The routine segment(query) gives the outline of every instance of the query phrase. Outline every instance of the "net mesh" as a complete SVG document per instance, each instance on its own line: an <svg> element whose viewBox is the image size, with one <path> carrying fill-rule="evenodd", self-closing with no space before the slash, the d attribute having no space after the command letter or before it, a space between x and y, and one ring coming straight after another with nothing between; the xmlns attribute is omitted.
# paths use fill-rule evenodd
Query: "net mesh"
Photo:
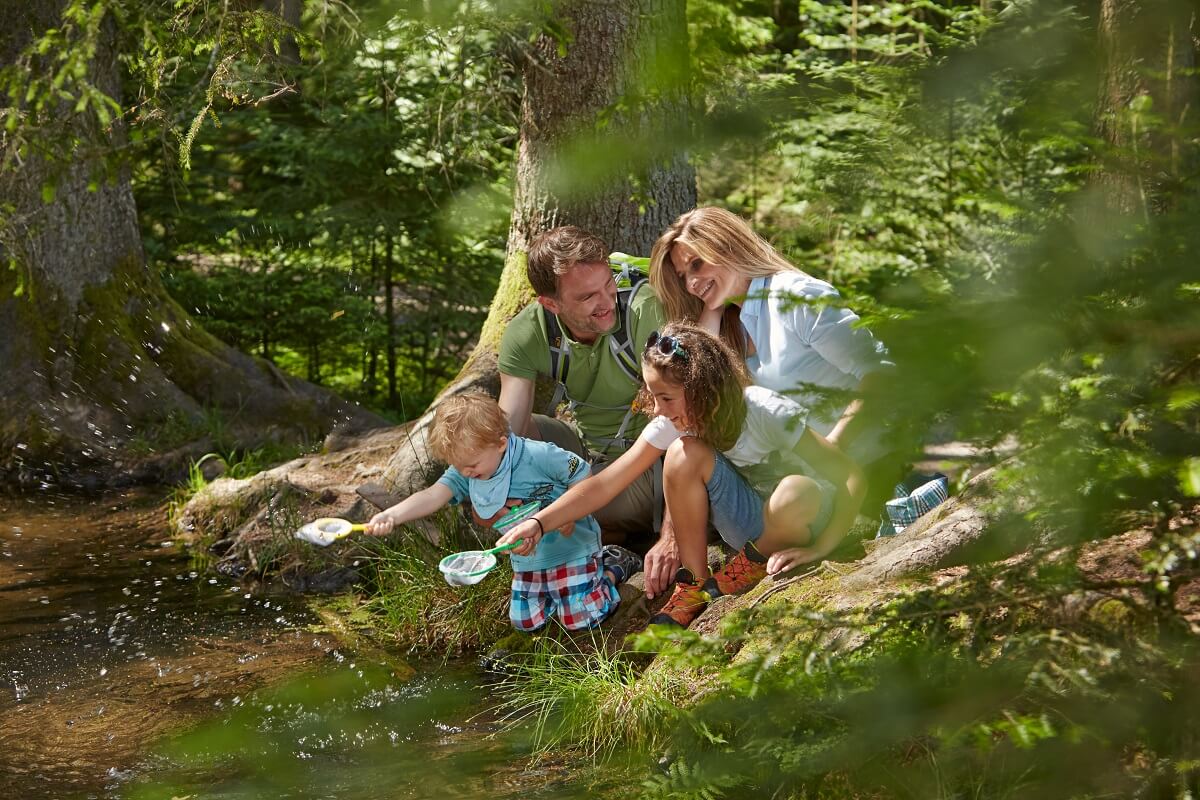
<svg viewBox="0 0 1200 800"><path fill-rule="evenodd" d="M495 556L479 551L468 551L456 555L446 560L441 566L443 572L450 572L468 575L491 567L495 562Z"/></svg>

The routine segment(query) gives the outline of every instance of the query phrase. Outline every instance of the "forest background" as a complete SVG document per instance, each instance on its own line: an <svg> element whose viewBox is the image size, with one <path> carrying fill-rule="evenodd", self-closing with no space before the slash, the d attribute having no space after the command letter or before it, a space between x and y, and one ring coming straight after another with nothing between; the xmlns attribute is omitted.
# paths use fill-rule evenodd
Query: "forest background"
<svg viewBox="0 0 1200 800"><path fill-rule="evenodd" d="M725 2L688 1L683 59L654 57L549 170L555 193L572 197L630 162L659 167L688 152L699 200L740 212L798 266L837 285L889 347L900 369L882 399L912 443L935 426L988 448L1005 442L1018 453L995 477L989 537L964 560L973 569L951 589L921 589L860 619L808 613L803 634L778 621L752 657L721 660L752 624L741 618L714 641L684 637L678 656L685 665L711 664L735 705L715 695L675 731L660 721L629 734L632 740L671 738L680 757L648 794L706 797L747 787L801 794L992 794L1188 796L1198 788L1196 740L1188 722L1199 704L1190 602L1179 594L1196 577L1195 497L1200 496L1200 398L1196 278L1196 7L1187 2ZM566 54L585 44L553 7L314 3L174 4L32 3L59 22L5 48L3 297L0 350L15 379L4 391L3 469L16 480L53 479L52 458L34 463L29 451L94 456L55 437L61 428L30 426L23 386L40 386L45 371L23 371L17 336L43 345L65 334L42 308L71 281L46 290L30 218L125 182L131 187L147 274L159 276L184 316L150 316L148 354L168 347L150 334L193 318L226 342L396 421L417 417L474 353L509 259L532 42ZM216 404L146 402L139 418L154 421L90 448L127 454L167 451L204 433L233 461L315 443L310 435L246 438ZM1097 578L1076 566L1088 543L1134 530L1145 534L1135 573ZM604 141L673 92L687 98L687 124ZM624 198L652 216L658 186L635 175ZM139 357L78 374L137 383ZM119 88L89 78L104 57L118 64ZM850 627L862 636L843 659L827 638ZM94 396L102 385L77 376L62 395ZM646 3L614 14L683 11L682 4ZM26 4L8 2L0 19L13 20ZM69 354L87 368L86 338ZM125 287L149 279L126 265ZM59 402L49 388L33 405ZM121 306L91 295L93 308Z"/></svg>

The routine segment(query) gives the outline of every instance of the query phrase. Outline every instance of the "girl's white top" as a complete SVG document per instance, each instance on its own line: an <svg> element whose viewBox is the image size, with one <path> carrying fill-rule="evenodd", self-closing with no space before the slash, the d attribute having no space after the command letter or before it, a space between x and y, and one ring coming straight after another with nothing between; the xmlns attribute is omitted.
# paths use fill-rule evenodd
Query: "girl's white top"
<svg viewBox="0 0 1200 800"><path fill-rule="evenodd" d="M794 451L806 428L807 410L792 399L760 386L748 386L744 391L747 407L747 416L741 433L734 445L723 453L761 496L767 497L784 477L795 474L804 475L815 479L831 492L834 486ZM665 451L676 440L687 434L678 430L669 419L659 416L649 422L639 437L657 449Z"/></svg>

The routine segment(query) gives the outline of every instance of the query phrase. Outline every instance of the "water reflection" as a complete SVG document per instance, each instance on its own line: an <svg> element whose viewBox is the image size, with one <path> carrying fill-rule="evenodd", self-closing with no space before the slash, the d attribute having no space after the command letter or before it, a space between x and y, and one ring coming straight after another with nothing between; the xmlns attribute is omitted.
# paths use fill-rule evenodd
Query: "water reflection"
<svg viewBox="0 0 1200 800"><path fill-rule="evenodd" d="M326 797L353 800L360 798L521 797L581 796L573 787L571 774L553 764L531 772L524 767L529 756L518 736L494 736L496 724L478 711L485 699L476 675L466 670L427 672L407 683L399 683L382 671L351 664L337 671L322 671L246 700L224 717L176 738L161 752L153 780L136 781L128 788L130 798L196 797L229 799Z"/></svg>
<svg viewBox="0 0 1200 800"><path fill-rule="evenodd" d="M497 735L498 725L480 711L489 703L475 669L432 667L410 682L344 650L336 639L317 631L317 621L295 596L255 592L195 568L170 539L160 498L144 493L127 493L96 499L43 495L0 500L0 797L128 799L294 797L298 798L575 797L583 795L576 767L545 761L530 769L527 748L518 734Z"/></svg>

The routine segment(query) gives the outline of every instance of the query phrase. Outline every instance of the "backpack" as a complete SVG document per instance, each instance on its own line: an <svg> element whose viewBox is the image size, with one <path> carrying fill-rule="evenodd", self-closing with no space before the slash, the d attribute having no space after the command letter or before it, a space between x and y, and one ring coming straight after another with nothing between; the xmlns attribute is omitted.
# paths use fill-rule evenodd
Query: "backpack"
<svg viewBox="0 0 1200 800"><path fill-rule="evenodd" d="M636 384L641 384L640 356L632 341L632 322L629 309L633 299L648 279L648 258L631 256L621 253L611 253L609 260L618 288L616 304L617 328L609 337L609 347L623 372ZM552 417L564 398L574 405L567 394L566 382L570 364L569 346L565 342L561 326L556 315L543 308L550 353L550 376L555 382L556 388L546 413ZM622 437L633 412L631 407L615 436L610 442L624 441Z"/></svg>

